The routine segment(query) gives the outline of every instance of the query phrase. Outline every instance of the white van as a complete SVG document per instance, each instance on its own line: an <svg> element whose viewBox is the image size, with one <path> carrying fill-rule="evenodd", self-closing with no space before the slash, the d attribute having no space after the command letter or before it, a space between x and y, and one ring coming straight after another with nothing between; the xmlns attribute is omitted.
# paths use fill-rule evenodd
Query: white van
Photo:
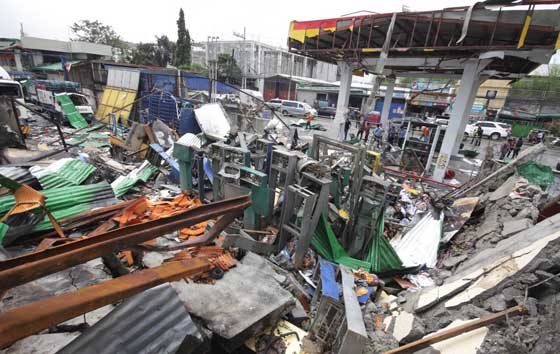
<svg viewBox="0 0 560 354"><path fill-rule="evenodd" d="M310 111L313 116L317 116L317 111L307 103L303 102L286 100L282 100L280 111L284 116L303 116L307 115Z"/></svg>

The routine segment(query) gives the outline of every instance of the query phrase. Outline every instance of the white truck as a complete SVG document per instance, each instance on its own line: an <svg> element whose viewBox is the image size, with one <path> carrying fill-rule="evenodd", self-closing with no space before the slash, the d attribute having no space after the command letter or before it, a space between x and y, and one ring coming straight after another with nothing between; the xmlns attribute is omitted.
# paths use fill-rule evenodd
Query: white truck
<svg viewBox="0 0 560 354"><path fill-rule="evenodd" d="M0 148L17 147L25 147L25 143L23 135L20 128L20 123L18 118L21 113L20 108L16 106L15 100L23 100L23 91L20 83L11 79L7 72L0 66Z"/></svg>

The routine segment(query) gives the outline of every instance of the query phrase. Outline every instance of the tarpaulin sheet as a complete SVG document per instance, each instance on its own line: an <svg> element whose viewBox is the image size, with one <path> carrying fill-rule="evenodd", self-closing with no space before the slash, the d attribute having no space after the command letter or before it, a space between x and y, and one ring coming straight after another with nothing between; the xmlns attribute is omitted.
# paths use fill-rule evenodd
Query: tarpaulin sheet
<svg viewBox="0 0 560 354"><path fill-rule="evenodd" d="M81 129L87 127L88 125L87 121L83 117L77 110L74 104L71 100L67 95L56 95L56 98L60 105L71 126L77 129Z"/></svg>
<svg viewBox="0 0 560 354"><path fill-rule="evenodd" d="M381 210L380 216L373 221L374 224L371 230L371 238L372 242L367 255L367 260L371 265L371 272L383 272L385 271L402 269L403 265L401 260L398 255L389 242L384 236L384 212Z"/></svg>
<svg viewBox="0 0 560 354"><path fill-rule="evenodd" d="M517 171L520 175L527 179L529 183L537 185L541 185L545 186L554 184L555 179L551 167L544 165L534 161L529 161L517 167Z"/></svg>
<svg viewBox="0 0 560 354"><path fill-rule="evenodd" d="M319 254L324 258L330 261L338 264L342 264L353 269L363 268L367 271L370 271L372 265L368 262L359 260L348 256L343 248L338 241L325 216L321 214L321 218L313 235L312 241L312 245Z"/></svg>
<svg viewBox="0 0 560 354"><path fill-rule="evenodd" d="M114 112L117 118L122 124L126 124L128 118L129 118L137 92L134 90L110 87L106 87L103 92L99 106L95 116L97 120L107 123L111 121L110 114Z"/></svg>

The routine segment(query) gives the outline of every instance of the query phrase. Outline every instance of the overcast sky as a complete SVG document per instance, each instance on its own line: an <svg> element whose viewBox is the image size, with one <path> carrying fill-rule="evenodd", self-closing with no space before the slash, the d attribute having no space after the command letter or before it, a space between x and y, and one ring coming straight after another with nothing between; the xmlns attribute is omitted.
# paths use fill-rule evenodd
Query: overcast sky
<svg viewBox="0 0 560 354"><path fill-rule="evenodd" d="M55 39L66 40L70 37L69 25L82 19L97 20L112 26L123 39L133 42L142 42L153 41L155 35L167 34L174 41L177 36L176 22L181 6L186 13L186 24L193 39L197 41L206 41L207 36L218 36L225 39L233 39L232 31L242 32L245 25L248 38L279 46L285 46L290 20L308 20L335 17L362 10L373 11L381 13L401 11L403 5L407 5L413 10L437 10L446 7L469 5L475 2L471 0L384 0L319 1L299 0L270 1L266 0L217 0L197 1L175 0L144 1L92 0L59 0L55 1L33 0L1 0L0 5L0 37L10 37L19 38L20 23L23 23L25 35Z"/></svg>

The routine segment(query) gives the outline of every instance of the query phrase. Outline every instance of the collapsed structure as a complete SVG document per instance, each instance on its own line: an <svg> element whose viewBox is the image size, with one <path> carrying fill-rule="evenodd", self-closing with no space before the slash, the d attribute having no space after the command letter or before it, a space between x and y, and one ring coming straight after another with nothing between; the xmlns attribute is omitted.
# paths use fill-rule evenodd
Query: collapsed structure
<svg viewBox="0 0 560 354"><path fill-rule="evenodd" d="M371 141L330 139L318 123L304 131L301 122L285 119L250 93L238 90L215 103L176 99L163 89L137 94L142 73L110 68L107 85L93 121L86 119L66 93L54 95L61 109L50 112L38 102L31 104L12 99L9 104L31 110L22 142L3 149L0 171L0 347L3 353L272 353L513 353L551 353L560 348L555 336L560 252L557 180L551 168L537 162L547 147L541 143L525 149L516 159L496 159L490 145L484 161L463 157L477 172L442 181L435 171L447 169L448 140L459 131L469 93L446 128L411 120L403 126L403 141L384 141L381 149ZM334 26L292 23L290 46L307 55L325 55L329 50L365 53L363 61L380 51L386 67L396 71L406 53L427 52L428 36L420 49L417 33L434 34L423 69L457 75L462 69L459 57L477 54L475 66L481 75L522 74L550 52L559 31L549 24L558 11L535 10L532 2L523 22L519 11L489 11L481 3L468 8L425 13L362 16L341 27L341 19L331 21ZM517 45L490 56L480 52L498 41L508 41L512 23L523 25ZM496 19L490 43L472 43L480 29ZM524 56L524 45L538 47L541 59ZM419 140L416 126L430 130L430 141ZM161 107L174 107L154 114L152 98L159 96ZM457 58L441 60L432 57L461 51ZM414 19L414 29L410 34L402 27ZM409 49L398 48L405 33ZM366 27L376 35L365 42ZM442 44L455 43L454 30L462 46ZM340 95L338 117L345 105ZM437 142L444 129L443 144ZM473 73L465 69L464 78Z"/></svg>

